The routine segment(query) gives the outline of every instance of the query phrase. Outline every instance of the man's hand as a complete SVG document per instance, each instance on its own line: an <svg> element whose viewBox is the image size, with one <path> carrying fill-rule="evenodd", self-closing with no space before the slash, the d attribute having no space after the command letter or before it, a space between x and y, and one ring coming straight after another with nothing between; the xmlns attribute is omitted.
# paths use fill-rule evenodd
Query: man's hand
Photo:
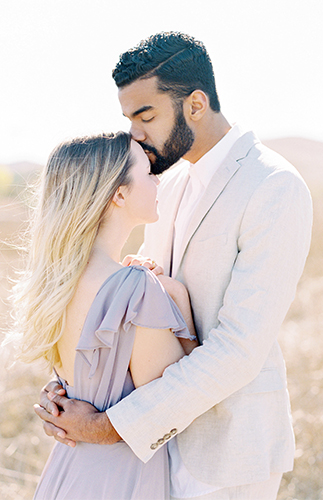
<svg viewBox="0 0 323 500"><path fill-rule="evenodd" d="M156 276L165 274L164 273L164 269L160 266L155 263L156 262L151 259L140 255L130 254L125 257L122 262L122 265L126 267L127 266L141 265L151 270Z"/></svg>
<svg viewBox="0 0 323 500"><path fill-rule="evenodd" d="M38 405L34 405L34 409L37 415L44 420L44 429L46 434L53 437L62 443L74 447L77 441L80 441L97 444L113 444L120 440L121 438L112 425L105 412L100 412L93 406L87 402L70 399L47 390L49 388L56 390L66 392L57 383L51 382L42 390L41 397L41 401L44 402L44 393L46 393L46 399L44 407Z"/></svg>

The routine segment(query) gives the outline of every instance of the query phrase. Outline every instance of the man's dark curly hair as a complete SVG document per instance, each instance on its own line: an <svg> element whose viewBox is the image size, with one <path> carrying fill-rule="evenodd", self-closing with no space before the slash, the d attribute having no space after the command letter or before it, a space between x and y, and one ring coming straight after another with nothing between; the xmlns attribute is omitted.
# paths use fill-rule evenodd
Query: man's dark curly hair
<svg viewBox="0 0 323 500"><path fill-rule="evenodd" d="M202 90L209 97L211 109L216 112L220 112L220 105L216 90L215 82L212 64L209 56L203 43L188 35L178 32L161 32L141 41L139 45L121 55L112 75L118 88L124 87L138 79L147 79L154 76L158 76L158 90L165 92L169 92L175 100L181 101L197 89Z"/></svg>

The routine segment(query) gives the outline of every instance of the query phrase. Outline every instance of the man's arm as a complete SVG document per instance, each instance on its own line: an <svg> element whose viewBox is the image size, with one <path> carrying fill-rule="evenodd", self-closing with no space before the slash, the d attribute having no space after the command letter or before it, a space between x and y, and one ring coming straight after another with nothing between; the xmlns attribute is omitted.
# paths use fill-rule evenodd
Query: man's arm
<svg viewBox="0 0 323 500"><path fill-rule="evenodd" d="M231 274L231 278L223 298L223 305L218 314L219 324L210 330L208 339L189 356L167 368L161 378L137 390L106 412L112 424L138 457L146 463L158 448L153 445L171 430L182 432L196 418L254 380L260 372L278 334L279 329L295 295L296 287L304 266L310 243L312 216L312 207L309 192L301 179L287 171L276 171L260 184L250 199L241 223L238 241L238 252ZM201 294L207 294L208 290L201 289Z"/></svg>

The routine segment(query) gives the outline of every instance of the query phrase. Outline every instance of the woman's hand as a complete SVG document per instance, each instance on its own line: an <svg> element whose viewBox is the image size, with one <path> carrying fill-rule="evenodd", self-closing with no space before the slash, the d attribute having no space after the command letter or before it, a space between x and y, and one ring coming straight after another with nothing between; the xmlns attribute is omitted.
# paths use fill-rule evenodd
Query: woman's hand
<svg viewBox="0 0 323 500"><path fill-rule="evenodd" d="M163 268L156 263L156 262L149 258L141 255L130 254L125 257L122 262L122 265L126 267L129 266L139 265L147 268L150 270L157 276L158 276L165 273L164 272Z"/></svg>
<svg viewBox="0 0 323 500"><path fill-rule="evenodd" d="M56 394L60 396L64 396L66 392L64 388L56 380L52 380L43 387L40 393L40 404L47 412L55 417L59 415L59 408L54 402L49 399L48 394Z"/></svg>
<svg viewBox="0 0 323 500"><path fill-rule="evenodd" d="M192 316L190 301L188 292L185 286L180 282L170 277L164 275L164 271L162 267L156 264L152 259L139 255L130 254L125 257L122 262L122 266L140 265L148 268L157 276L162 285L181 311L189 331L191 335L196 336L196 334ZM197 341L191 341L187 339L180 339L179 339L186 354L189 354L193 348L199 345Z"/></svg>

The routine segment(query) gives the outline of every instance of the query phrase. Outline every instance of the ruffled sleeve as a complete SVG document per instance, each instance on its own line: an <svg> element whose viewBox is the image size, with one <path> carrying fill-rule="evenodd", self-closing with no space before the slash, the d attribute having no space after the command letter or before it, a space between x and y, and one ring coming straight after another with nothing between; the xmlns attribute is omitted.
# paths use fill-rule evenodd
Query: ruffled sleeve
<svg viewBox="0 0 323 500"><path fill-rule="evenodd" d="M102 347L111 348L115 341L115 335L121 328L127 333L131 325L140 326L153 329L165 329L170 328L177 337L186 338L192 340L196 338L190 334L180 311L175 303L168 294L155 275L145 267L139 266L129 266L121 269L108 278L101 287L88 313L78 345L77 350L81 351L92 350ZM93 329L93 320L95 324Z"/></svg>

